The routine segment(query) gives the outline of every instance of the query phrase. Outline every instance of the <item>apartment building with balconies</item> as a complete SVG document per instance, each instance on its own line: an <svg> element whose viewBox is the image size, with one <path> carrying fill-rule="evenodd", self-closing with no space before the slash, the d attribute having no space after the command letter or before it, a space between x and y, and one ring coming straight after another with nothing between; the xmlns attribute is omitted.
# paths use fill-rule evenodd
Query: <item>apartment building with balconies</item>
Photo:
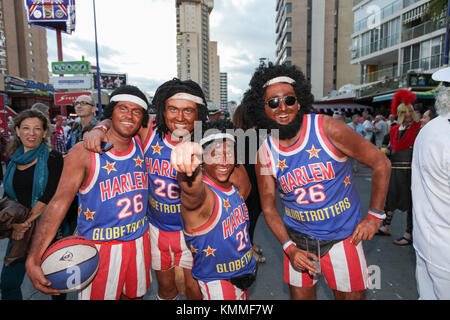
<svg viewBox="0 0 450 320"><path fill-rule="evenodd" d="M353 83L362 87L358 96L373 96L375 103L377 95L394 91L402 87L414 87L418 90L422 89L429 90L435 85L430 80L431 74L443 65L446 34L446 10L435 19L424 19L424 15L429 5L430 0L354 0L353 12L354 16L351 51L352 57L351 63L361 65L361 75L354 79ZM390 99L387 94L385 99Z"/></svg>

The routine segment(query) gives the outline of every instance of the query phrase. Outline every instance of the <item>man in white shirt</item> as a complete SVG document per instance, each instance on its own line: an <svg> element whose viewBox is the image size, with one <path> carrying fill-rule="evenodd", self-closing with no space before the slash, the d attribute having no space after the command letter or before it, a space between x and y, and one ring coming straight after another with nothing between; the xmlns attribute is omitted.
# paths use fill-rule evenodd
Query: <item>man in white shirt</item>
<svg viewBox="0 0 450 320"><path fill-rule="evenodd" d="M450 299L450 141L450 87L443 87L436 98L436 109L439 116L431 121L421 129L414 145L412 168L412 176L413 222L414 226L413 235L417 261L416 272L417 288L421 300ZM450 82L450 70L443 69L437 72L446 71L445 78L435 77L436 73L432 76L434 80Z"/></svg>
<svg viewBox="0 0 450 320"><path fill-rule="evenodd" d="M363 114L363 116L365 120L362 125L365 131L365 133L364 138L370 141L371 141L374 129L372 123L372 117L371 115L366 113L367 114Z"/></svg>

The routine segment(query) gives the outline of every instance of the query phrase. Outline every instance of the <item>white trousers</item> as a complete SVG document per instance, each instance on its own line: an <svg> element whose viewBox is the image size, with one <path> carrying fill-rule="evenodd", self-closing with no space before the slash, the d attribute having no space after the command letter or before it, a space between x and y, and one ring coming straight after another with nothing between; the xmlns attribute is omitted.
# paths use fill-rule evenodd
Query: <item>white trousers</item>
<svg viewBox="0 0 450 320"><path fill-rule="evenodd" d="M419 295L419 300L450 300L450 272L437 267L423 259L420 255L416 253L416 274L417 288Z"/></svg>

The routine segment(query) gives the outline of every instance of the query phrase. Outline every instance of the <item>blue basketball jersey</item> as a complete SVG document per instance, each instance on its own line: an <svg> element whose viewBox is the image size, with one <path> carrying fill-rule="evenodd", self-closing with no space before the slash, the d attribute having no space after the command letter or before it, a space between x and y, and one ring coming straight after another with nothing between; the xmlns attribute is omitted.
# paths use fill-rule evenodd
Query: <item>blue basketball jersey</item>
<svg viewBox="0 0 450 320"><path fill-rule="evenodd" d="M277 139L268 136L260 149L261 161L265 161L263 174L270 174L275 178L283 207L285 225L297 231L322 240L333 240L344 239L350 236L361 219L360 210L360 199L355 187L348 158L338 150L327 137L322 126L323 115L310 114L304 116L300 137L293 145L287 148L280 145Z"/></svg>
<svg viewBox="0 0 450 320"><path fill-rule="evenodd" d="M94 241L130 241L141 237L147 230L149 225L146 215L148 196L148 180L143 153L140 142L134 137L127 152L118 153L114 148L105 153L101 154L91 152L91 165L88 181L79 189L78 214L78 229L79 235Z"/></svg>
<svg viewBox="0 0 450 320"><path fill-rule="evenodd" d="M144 145L145 160L148 172L149 182L149 193L147 215L151 224L164 231L182 231L181 216L180 188L176 177L177 173L175 169L171 166L170 161L171 152L177 146L167 136L162 140L154 127Z"/></svg>
<svg viewBox="0 0 450 320"><path fill-rule="evenodd" d="M191 250L194 260L194 265L192 269L192 274L194 278L205 282L215 280L225 280L242 275L252 273L256 266L256 262L252 255L251 244L248 232L249 224L249 219L247 207L243 199L239 194L234 186L228 189L224 189L218 186L211 180L208 177L204 176L203 180L210 188L213 192L215 197L215 202L213 212L207 223L201 227L194 230L184 230L186 241Z"/></svg>

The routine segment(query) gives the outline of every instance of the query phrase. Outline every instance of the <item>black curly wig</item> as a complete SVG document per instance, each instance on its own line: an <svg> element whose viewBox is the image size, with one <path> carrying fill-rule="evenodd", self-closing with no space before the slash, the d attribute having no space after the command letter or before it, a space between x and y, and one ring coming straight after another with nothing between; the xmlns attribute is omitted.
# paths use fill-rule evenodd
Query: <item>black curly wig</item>
<svg viewBox="0 0 450 320"><path fill-rule="evenodd" d="M268 65L262 64L257 68L250 82L250 88L245 92L242 103L246 107L249 117L258 129L279 130L279 137L282 139L287 139L296 135L301 125L303 115L311 112L312 104L314 101L314 97L311 92L311 85L306 79L302 71L293 65L281 64L283 65L273 65L270 61ZM296 81L292 85L294 89L297 99L300 105L300 110L294 120L289 125L280 125L273 120L268 118L265 109L265 103L264 99L266 90L264 86L268 81L281 76L286 76L291 78Z"/></svg>
<svg viewBox="0 0 450 320"><path fill-rule="evenodd" d="M203 92L200 86L195 82L191 80L181 80L177 78L174 78L164 83L157 89L152 102L156 109L156 124L157 132L162 140L169 130L165 121L165 104L167 99L178 93L188 93L199 97L204 101L204 105L197 104L198 114L198 121L201 121L203 125L208 120L208 114L207 103Z"/></svg>
<svg viewBox="0 0 450 320"><path fill-rule="evenodd" d="M146 102L147 106L149 106L149 104L145 94L138 88L134 86L129 85L125 85L118 88L111 93L110 98L111 98L116 95L125 94L137 96ZM111 119L112 117L113 111L118 102L111 102L104 108L103 113L102 120L105 119ZM143 127L147 127L149 119L149 115L147 110L144 110L143 117L142 125Z"/></svg>

